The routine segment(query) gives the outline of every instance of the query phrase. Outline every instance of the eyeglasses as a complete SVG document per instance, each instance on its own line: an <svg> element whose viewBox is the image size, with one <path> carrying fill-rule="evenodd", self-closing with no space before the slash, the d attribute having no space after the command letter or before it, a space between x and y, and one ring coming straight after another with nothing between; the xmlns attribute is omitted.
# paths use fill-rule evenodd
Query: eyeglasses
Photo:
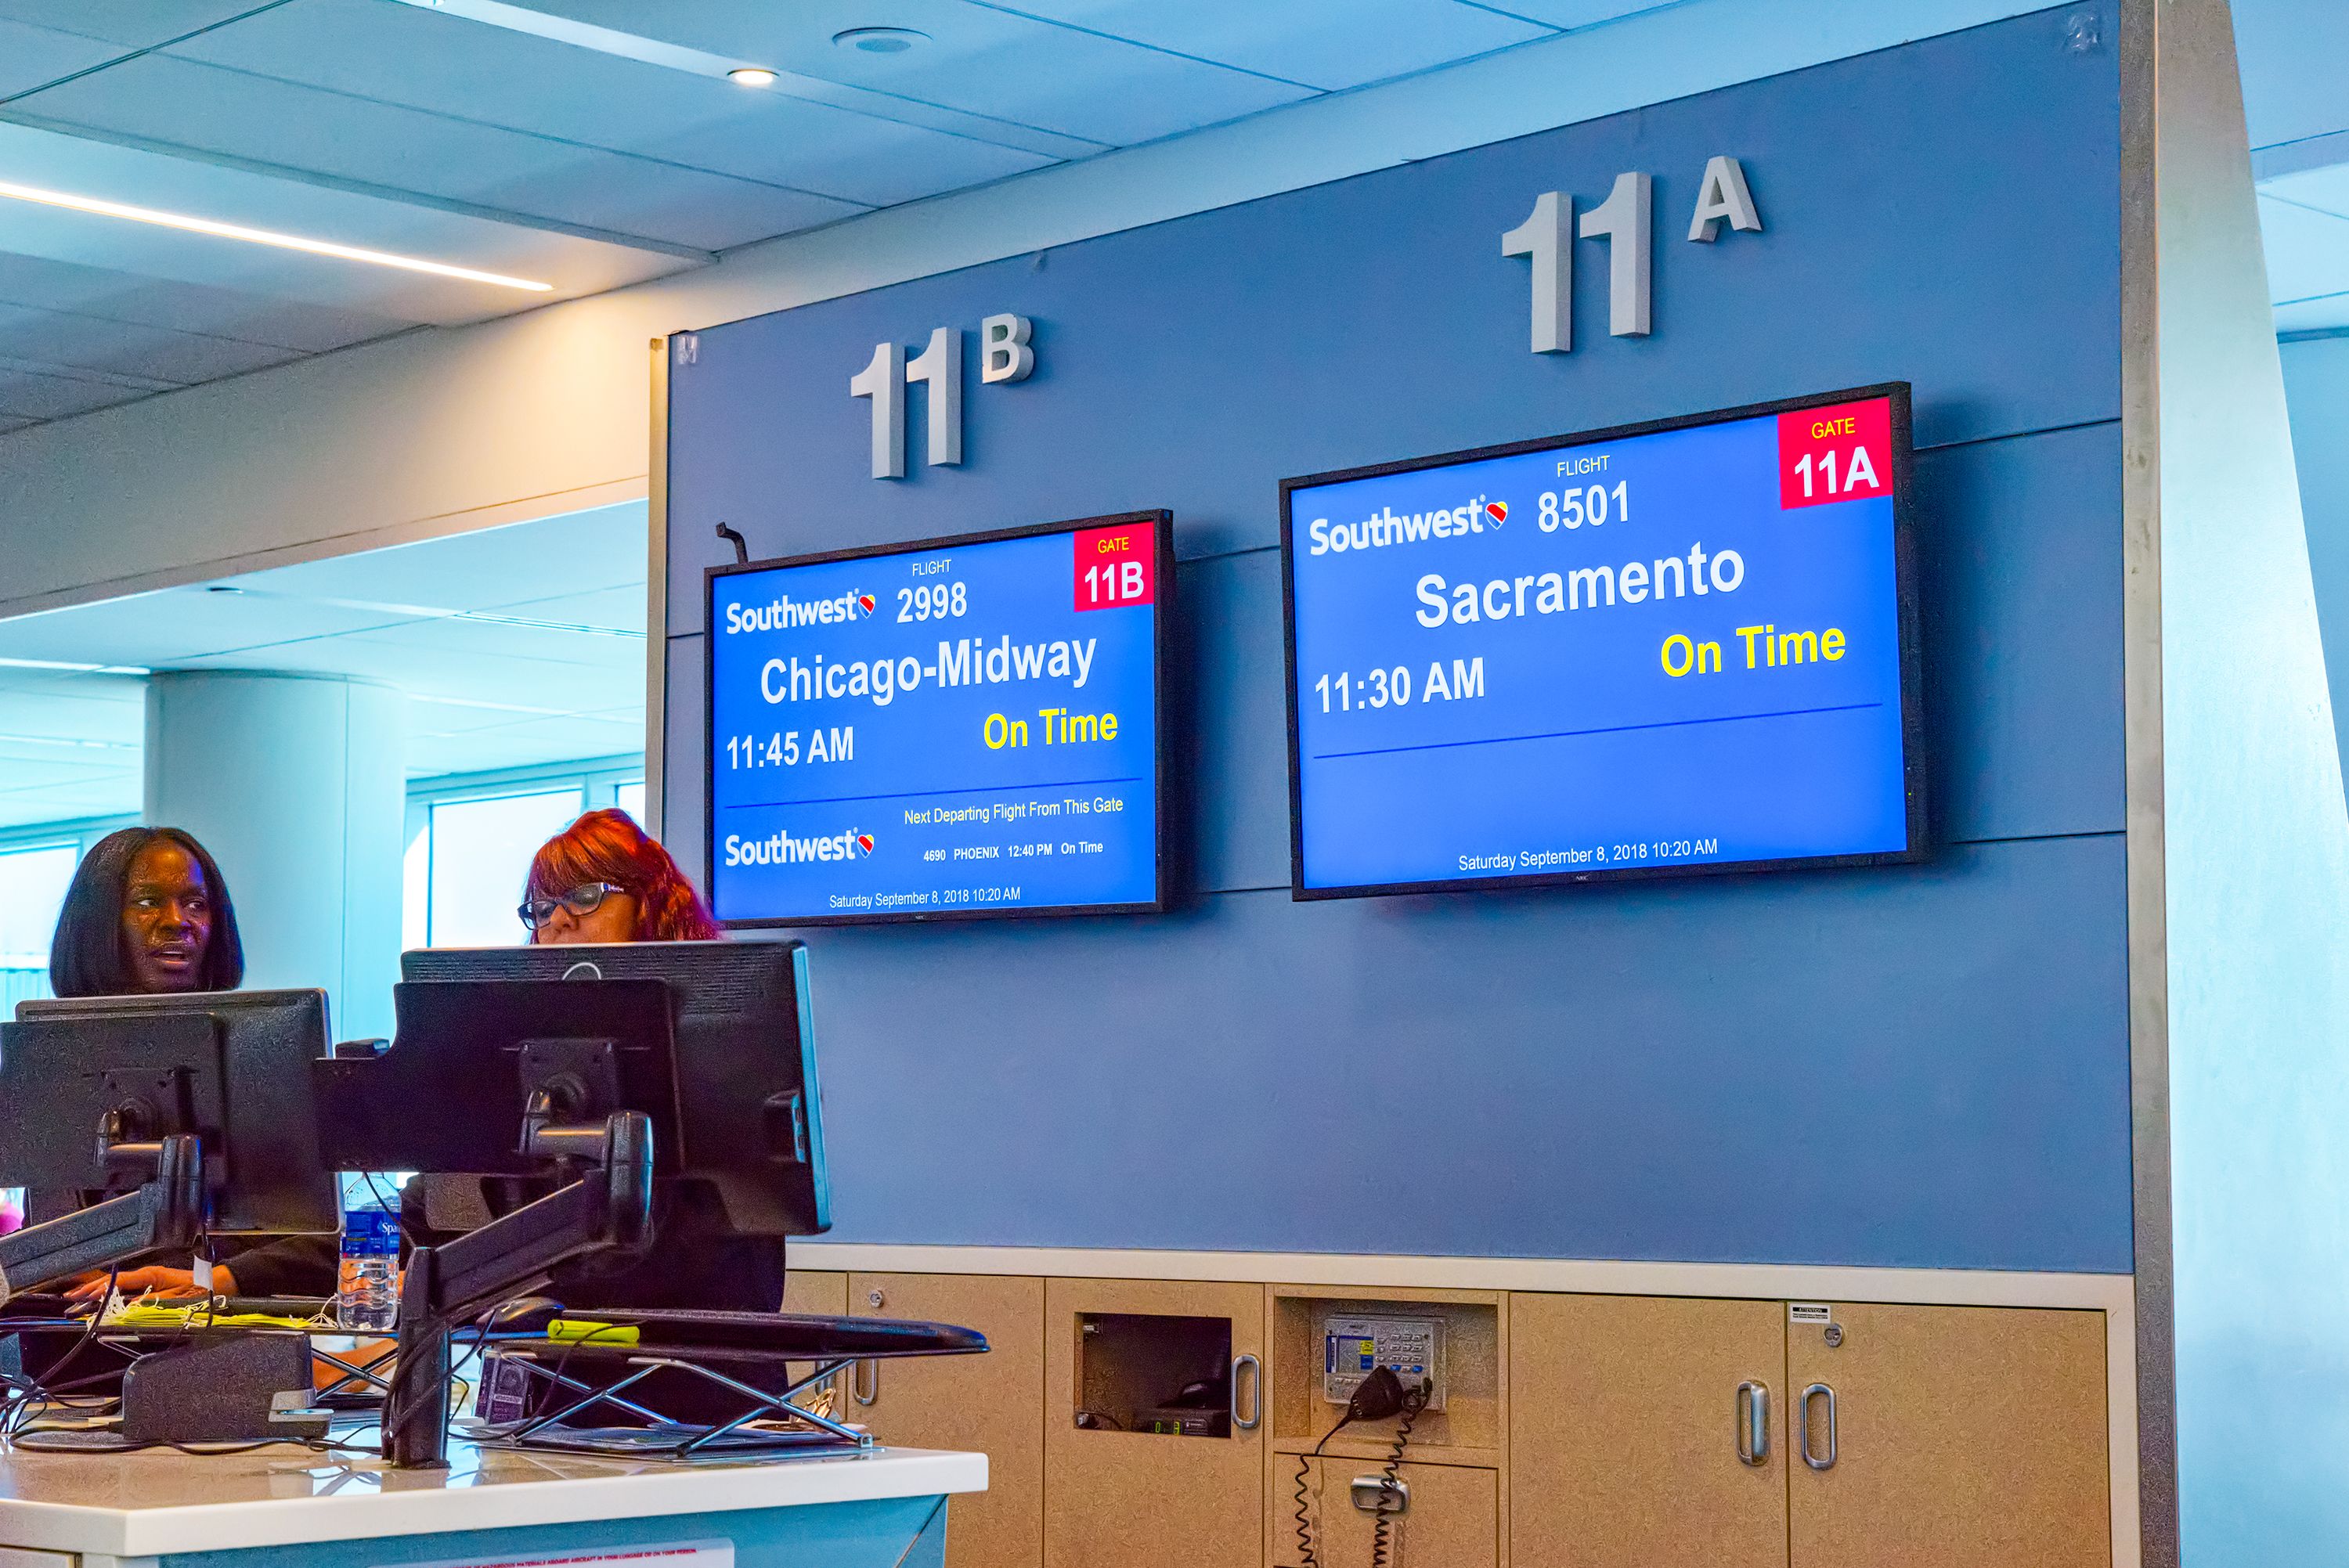
<svg viewBox="0 0 2349 1568"><path fill-rule="evenodd" d="M584 917L594 913L608 895L625 892L625 888L606 882L591 882L582 884L557 897L527 900L517 908L516 913L526 927L535 932L551 922L557 907L567 909L575 916Z"/></svg>

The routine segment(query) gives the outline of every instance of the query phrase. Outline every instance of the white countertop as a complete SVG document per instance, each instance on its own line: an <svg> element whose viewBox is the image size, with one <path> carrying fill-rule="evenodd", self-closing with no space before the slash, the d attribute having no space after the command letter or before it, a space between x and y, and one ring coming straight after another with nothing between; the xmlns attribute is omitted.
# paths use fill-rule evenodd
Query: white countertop
<svg viewBox="0 0 2349 1568"><path fill-rule="evenodd" d="M0 1546L133 1557L450 1532L853 1501L984 1491L988 1462L983 1454L882 1448L863 1452L680 1464L481 1449L451 1436L449 1470L398 1471L367 1455L325 1455L293 1444L224 1455L195 1456L162 1448L124 1454L30 1452L0 1446Z"/></svg>

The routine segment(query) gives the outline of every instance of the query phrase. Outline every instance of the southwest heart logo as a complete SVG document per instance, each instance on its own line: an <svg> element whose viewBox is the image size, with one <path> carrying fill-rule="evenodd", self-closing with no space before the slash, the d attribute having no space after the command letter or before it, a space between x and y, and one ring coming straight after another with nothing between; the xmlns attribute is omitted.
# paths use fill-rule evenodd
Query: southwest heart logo
<svg viewBox="0 0 2349 1568"><path fill-rule="evenodd" d="M876 610L876 600L874 595L867 593L859 593L856 598L856 603L862 613L868 615Z"/></svg>
<svg viewBox="0 0 2349 1568"><path fill-rule="evenodd" d="M861 856L869 856L874 852L875 842L874 836L868 833L858 833L855 837L854 841Z"/></svg>
<svg viewBox="0 0 2349 1568"><path fill-rule="evenodd" d="M1495 500L1486 501L1484 510L1495 526L1505 525L1509 509L1506 500Z"/></svg>

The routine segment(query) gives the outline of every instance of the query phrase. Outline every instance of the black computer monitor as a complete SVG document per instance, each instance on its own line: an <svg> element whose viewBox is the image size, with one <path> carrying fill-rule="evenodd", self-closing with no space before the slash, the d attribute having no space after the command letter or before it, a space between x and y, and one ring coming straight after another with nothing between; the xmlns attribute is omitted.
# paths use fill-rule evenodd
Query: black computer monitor
<svg viewBox="0 0 2349 1568"><path fill-rule="evenodd" d="M830 1212L806 949L796 942L688 942L415 950L404 954L398 1002L403 1040L430 986L453 982L527 982L621 990L620 982L662 981L668 995L678 1120L674 1167L661 1153L662 1130L655 1124L656 1174L709 1185L722 1202L729 1228L736 1234L781 1236L821 1233L830 1227ZM575 1036L585 1023L576 1018L563 1026Z"/></svg>
<svg viewBox="0 0 2349 1568"><path fill-rule="evenodd" d="M216 1233L332 1233L341 1222L336 1178L321 1161L311 1090L310 1062L329 1050L327 1003L323 990L290 990L26 1000L0 1034L0 1184L30 1189L38 1215L139 1185L139 1178L103 1157L101 1126L118 1144L192 1133L202 1140L207 1231Z"/></svg>

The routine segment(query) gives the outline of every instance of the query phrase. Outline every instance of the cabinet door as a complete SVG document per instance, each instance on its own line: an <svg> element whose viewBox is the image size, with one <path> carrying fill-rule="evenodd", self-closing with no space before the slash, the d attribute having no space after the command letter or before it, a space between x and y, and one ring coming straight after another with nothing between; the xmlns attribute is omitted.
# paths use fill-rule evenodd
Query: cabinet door
<svg viewBox="0 0 2349 1568"><path fill-rule="evenodd" d="M1265 1338L1265 1288L1259 1284L1053 1279L1047 1283L1046 1518L1045 1568L1260 1568L1264 1543L1263 1357ZM1257 1358L1243 1382L1241 1414L1257 1417L1254 1428L1234 1427L1229 1438L1195 1437L1076 1427L1081 1376L1084 1372L1083 1318L1104 1314L1228 1320L1231 1357Z"/></svg>
<svg viewBox="0 0 2349 1568"><path fill-rule="evenodd" d="M1832 1309L1841 1343L1830 1348L1824 1325L1789 1325L1791 1547L1794 1568L1882 1568L1914 1563L1943 1568L2104 1568L2110 1563L2105 1324L2102 1312L1840 1304ZM1813 1396L1806 1423L1802 1390L1816 1385L1834 1391Z"/></svg>
<svg viewBox="0 0 2349 1568"><path fill-rule="evenodd" d="M1496 1568L1498 1558L1498 1474L1486 1469L1405 1462L1397 1476L1407 1489L1407 1507L1390 1525L1386 1562L1393 1568ZM1379 1460L1324 1458L1302 1460L1308 1467L1307 1512L1312 1521L1316 1561L1326 1568L1361 1568L1371 1561L1376 1517L1355 1507L1351 1482L1358 1477L1380 1477L1385 1468ZM1273 1542L1275 1568L1298 1568L1302 1561L1295 1526L1295 1492L1300 1456L1281 1456L1276 1462L1274 1511L1279 1525Z"/></svg>
<svg viewBox="0 0 2349 1568"><path fill-rule="evenodd" d="M850 1404L848 1418L867 1424L879 1440L898 1446L982 1451L989 1460L988 1488L984 1493L957 1495L949 1504L947 1568L1036 1568L1041 1557L1044 1282L1034 1277L857 1274L847 1278L849 1311L856 1315L937 1321L976 1328L987 1336L991 1348L985 1355L884 1361L862 1368L869 1405Z"/></svg>
<svg viewBox="0 0 2349 1568"><path fill-rule="evenodd" d="M788 1274L781 1309L786 1314L833 1316L846 1315L848 1276L843 1272L792 1270Z"/></svg>
<svg viewBox="0 0 2349 1568"><path fill-rule="evenodd" d="M1653 1568L1657 1564L1703 1563L1709 1568L1785 1568L1786 1561L1785 1343L1781 1303L1622 1296L1512 1294L1509 1299L1509 1559L1525 1568ZM1741 1432L1749 1407L1739 1389L1747 1383L1767 1392L1760 1463L1746 1463Z"/></svg>

